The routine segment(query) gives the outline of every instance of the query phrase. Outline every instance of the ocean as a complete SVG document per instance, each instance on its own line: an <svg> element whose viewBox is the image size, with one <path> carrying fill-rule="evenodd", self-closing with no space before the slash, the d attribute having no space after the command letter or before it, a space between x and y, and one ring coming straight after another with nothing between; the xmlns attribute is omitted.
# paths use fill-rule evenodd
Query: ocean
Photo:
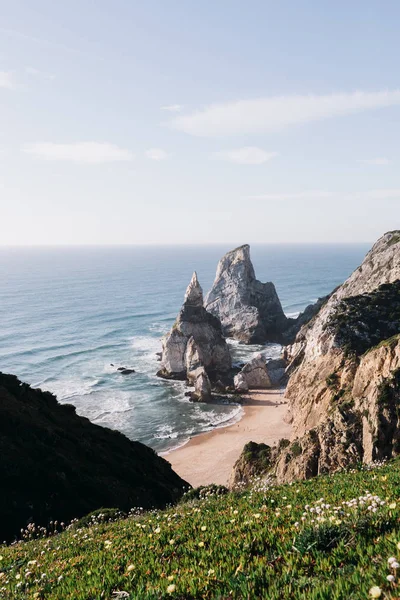
<svg viewBox="0 0 400 600"><path fill-rule="evenodd" d="M160 338L169 330L183 302L185 290L195 269L205 294L212 284L219 258L231 248L220 245L191 247L106 247L0 248L0 371L17 375L23 381L54 393L60 402L74 404L78 412L97 424L119 430L131 439L140 441L161 452L183 444L192 436L240 419L242 407L232 404L204 405L189 403L184 383L161 380L155 375L159 367L156 353L161 350ZM294 317L309 304L330 292L347 278L360 263L369 248L368 244L347 245L252 245L251 254L258 280L274 282L286 314ZM234 362L243 362L260 350L268 357L278 357L281 349L278 345L248 346L231 343ZM120 366L132 367L137 373L123 376L115 369Z"/></svg>

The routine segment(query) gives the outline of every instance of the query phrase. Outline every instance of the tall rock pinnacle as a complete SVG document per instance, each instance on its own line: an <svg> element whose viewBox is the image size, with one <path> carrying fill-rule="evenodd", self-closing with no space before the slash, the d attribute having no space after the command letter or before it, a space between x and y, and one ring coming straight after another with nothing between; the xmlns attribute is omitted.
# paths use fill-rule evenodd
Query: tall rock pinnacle
<svg viewBox="0 0 400 600"><path fill-rule="evenodd" d="M188 286L185 294L184 303L193 306L203 306L203 291L198 280L196 271L194 272L191 280Z"/></svg>
<svg viewBox="0 0 400 600"><path fill-rule="evenodd" d="M262 283L256 279L254 269L250 257L250 246L246 244L226 253L219 262L213 287L207 295L205 301L205 308L220 319L224 333L227 337L231 337L246 343L256 343L270 341L281 341L282 334L288 325L288 321L284 313L273 283Z"/></svg>
<svg viewBox="0 0 400 600"><path fill-rule="evenodd" d="M231 359L228 346L222 334L221 324L218 318L208 312L203 306L203 292L195 272L185 293L184 303L171 330L162 340L162 346L161 369L158 373L161 377L192 380L192 375L199 367L204 368L205 374L210 377L229 372L231 365Z"/></svg>

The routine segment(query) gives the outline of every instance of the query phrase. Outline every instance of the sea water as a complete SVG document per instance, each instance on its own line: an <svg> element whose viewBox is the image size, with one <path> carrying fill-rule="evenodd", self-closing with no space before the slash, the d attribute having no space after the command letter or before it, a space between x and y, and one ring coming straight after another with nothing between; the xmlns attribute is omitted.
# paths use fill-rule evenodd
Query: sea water
<svg viewBox="0 0 400 600"><path fill-rule="evenodd" d="M0 248L0 370L14 374L31 385L53 392L61 403L73 403L79 413L97 424L119 430L131 439L143 442L159 452L181 445L192 436L240 419L241 407L234 404L196 404L188 402L184 383L163 380L155 377L159 366L156 353L161 350L161 338L170 328L183 302L184 292L195 269L205 293L212 285L218 260L230 248L222 246L188 247L106 247ZM360 263L368 248L368 244L347 245L252 245L251 254L257 278L263 281L273 281L287 316L295 316L309 304L330 292L347 278ZM279 357L279 345L249 346L231 343L234 362L245 362L260 350L267 357ZM135 374L123 375L117 371L118 366L134 368Z"/></svg>

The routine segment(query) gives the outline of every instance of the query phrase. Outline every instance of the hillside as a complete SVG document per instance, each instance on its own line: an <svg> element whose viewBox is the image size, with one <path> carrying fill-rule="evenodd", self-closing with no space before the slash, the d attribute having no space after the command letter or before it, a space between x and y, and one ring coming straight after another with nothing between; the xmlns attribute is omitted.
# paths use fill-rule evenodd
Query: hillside
<svg viewBox="0 0 400 600"><path fill-rule="evenodd" d="M67 521L102 507L115 507L126 511L133 507L160 508L179 499L186 484L171 468L168 462L158 456L154 451L140 443L130 441L121 433L92 424L88 419L76 415L73 405L60 405L52 394L31 387L22 383L14 376L0 373L0 540L12 538L31 521L39 525L47 525L50 520Z"/></svg>
<svg viewBox="0 0 400 600"><path fill-rule="evenodd" d="M168 598L183 600L205 599L326 600L364 600L369 597L398 598L397 577L400 552L399 522L400 516L400 463L396 461L382 466L324 476L290 485L271 487L265 484L249 490L220 496L204 492L204 499L190 500L166 511L157 511L108 524L95 523L88 527L78 525L57 536L0 548L0 598L62 600L128 598L132 600L157 600Z"/></svg>

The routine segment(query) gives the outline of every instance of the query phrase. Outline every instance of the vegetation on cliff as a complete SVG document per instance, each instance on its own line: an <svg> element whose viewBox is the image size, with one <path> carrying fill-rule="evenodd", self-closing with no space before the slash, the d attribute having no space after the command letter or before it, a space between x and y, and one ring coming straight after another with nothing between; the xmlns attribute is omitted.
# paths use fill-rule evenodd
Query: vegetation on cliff
<svg viewBox="0 0 400 600"><path fill-rule="evenodd" d="M31 521L46 526L50 520L67 521L102 507L115 507L127 511L132 507L159 508L178 500L187 484L172 470L170 464L149 448L138 442L132 442L119 432L94 425L87 419L76 415L73 405L60 405L53 395L20 382L15 376L0 374L0 540L11 539Z"/></svg>
<svg viewBox="0 0 400 600"><path fill-rule="evenodd" d="M393 283L383 284L372 292L344 299L339 304L325 325L325 329L334 334L338 346L344 349L347 354L361 355L382 342L398 334L400 330L400 280Z"/></svg>
<svg viewBox="0 0 400 600"><path fill-rule="evenodd" d="M134 600L158 600L168 598L179 600L212 599L325 600L364 600L369 597L398 598L398 580L400 549L400 462L395 461L370 469L366 468L279 486L260 485L241 492L220 494L218 489L191 495L175 508L133 516L116 522L104 523L96 517L84 527L80 524L54 537L19 543L13 546L0 548L0 599L77 600L123 598Z"/></svg>

